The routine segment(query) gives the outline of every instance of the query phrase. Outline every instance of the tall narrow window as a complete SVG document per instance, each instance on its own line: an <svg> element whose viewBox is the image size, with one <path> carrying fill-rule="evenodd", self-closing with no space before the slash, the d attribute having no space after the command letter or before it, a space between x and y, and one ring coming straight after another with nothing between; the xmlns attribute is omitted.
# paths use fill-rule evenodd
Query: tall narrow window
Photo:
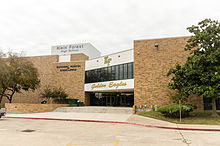
<svg viewBox="0 0 220 146"><path fill-rule="evenodd" d="M129 64L124 64L124 78L122 79L127 79L128 77L128 66L127 65Z"/></svg>
<svg viewBox="0 0 220 146"><path fill-rule="evenodd" d="M115 80L119 80L119 65L115 66L116 70L115 71Z"/></svg>
<svg viewBox="0 0 220 146"><path fill-rule="evenodd" d="M115 74L116 76L115 70L115 66L113 66L111 67L112 71L111 76L111 80L115 80Z"/></svg>
<svg viewBox="0 0 220 146"><path fill-rule="evenodd" d="M104 68L99 69L101 70L100 76L100 80L101 82L106 81L104 79L105 75L105 71Z"/></svg>
<svg viewBox="0 0 220 146"><path fill-rule="evenodd" d="M108 69L107 80L110 81L112 77L111 67L108 67Z"/></svg>
<svg viewBox="0 0 220 146"><path fill-rule="evenodd" d="M108 81L108 68L106 66L104 69L104 78L103 76L104 80L104 81Z"/></svg>
<svg viewBox="0 0 220 146"><path fill-rule="evenodd" d="M101 69L97 69L97 76L96 74L97 78L97 82L101 82Z"/></svg>
<svg viewBox="0 0 220 146"><path fill-rule="evenodd" d="M122 63L120 66L120 74L119 79L122 80L123 79L124 71L124 65Z"/></svg>
<svg viewBox="0 0 220 146"><path fill-rule="evenodd" d="M134 63L132 61L132 78L134 78Z"/></svg>
<svg viewBox="0 0 220 146"><path fill-rule="evenodd" d="M128 63L128 79L132 79L132 63Z"/></svg>

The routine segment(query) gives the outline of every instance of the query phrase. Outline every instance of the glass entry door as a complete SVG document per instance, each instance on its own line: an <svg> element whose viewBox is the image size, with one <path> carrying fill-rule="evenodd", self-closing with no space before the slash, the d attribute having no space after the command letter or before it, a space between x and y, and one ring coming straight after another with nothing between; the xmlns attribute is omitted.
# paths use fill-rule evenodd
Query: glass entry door
<svg viewBox="0 0 220 146"><path fill-rule="evenodd" d="M93 106L123 106L132 107L134 103L134 93L132 92L113 92L109 93L91 93L90 96L90 105Z"/></svg>

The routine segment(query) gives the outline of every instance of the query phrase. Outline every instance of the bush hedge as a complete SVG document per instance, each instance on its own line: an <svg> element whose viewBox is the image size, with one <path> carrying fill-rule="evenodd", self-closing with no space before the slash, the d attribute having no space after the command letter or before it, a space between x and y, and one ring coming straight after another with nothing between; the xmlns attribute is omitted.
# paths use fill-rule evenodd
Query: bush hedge
<svg viewBox="0 0 220 146"><path fill-rule="evenodd" d="M57 104L71 104L69 103L76 104L78 100L79 99L73 99L65 98L67 99L62 99L56 98L58 99L54 99L53 102Z"/></svg>
<svg viewBox="0 0 220 146"><path fill-rule="evenodd" d="M158 109L158 111L164 115L164 116L172 118L178 118L180 117L179 104L169 104L171 105L164 106ZM188 114L195 109L195 107L189 104L185 104L181 105L181 115L182 117L186 117L190 115Z"/></svg>

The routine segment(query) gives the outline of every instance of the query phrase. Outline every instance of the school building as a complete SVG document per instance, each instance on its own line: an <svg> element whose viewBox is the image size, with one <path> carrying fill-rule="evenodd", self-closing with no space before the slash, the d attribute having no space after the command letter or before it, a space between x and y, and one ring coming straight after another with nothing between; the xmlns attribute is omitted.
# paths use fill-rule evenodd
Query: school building
<svg viewBox="0 0 220 146"><path fill-rule="evenodd" d="M67 98L76 98L83 102L88 106L126 106L131 107L135 105L139 107L146 105L149 107L153 105L163 106L172 103L169 98L169 90L167 86L170 79L167 75L167 73L170 68L175 66L176 62L183 63L187 60L188 52L184 51L185 45L189 37L175 37L171 38L152 39L140 40L134 40L134 44L133 49L117 52L102 57L99 50L89 43L52 46L51 51L51 55L47 56L25 57L31 61L38 70L41 83L40 88L33 92L32 91L17 93L13 99L13 103L40 103L41 99L40 94L46 86L55 87L63 87L70 97ZM210 101L201 97L194 96L188 99L191 104L197 105L198 109L206 109L210 108ZM3 100L2 104L7 101Z"/></svg>

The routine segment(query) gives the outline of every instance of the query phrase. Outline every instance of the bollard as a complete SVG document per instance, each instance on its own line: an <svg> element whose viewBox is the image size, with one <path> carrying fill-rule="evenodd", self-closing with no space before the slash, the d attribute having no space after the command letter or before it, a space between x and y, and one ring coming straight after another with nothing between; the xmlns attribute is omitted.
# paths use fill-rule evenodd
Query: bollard
<svg viewBox="0 0 220 146"><path fill-rule="evenodd" d="M157 110L157 105L154 106L155 110L156 112Z"/></svg>

